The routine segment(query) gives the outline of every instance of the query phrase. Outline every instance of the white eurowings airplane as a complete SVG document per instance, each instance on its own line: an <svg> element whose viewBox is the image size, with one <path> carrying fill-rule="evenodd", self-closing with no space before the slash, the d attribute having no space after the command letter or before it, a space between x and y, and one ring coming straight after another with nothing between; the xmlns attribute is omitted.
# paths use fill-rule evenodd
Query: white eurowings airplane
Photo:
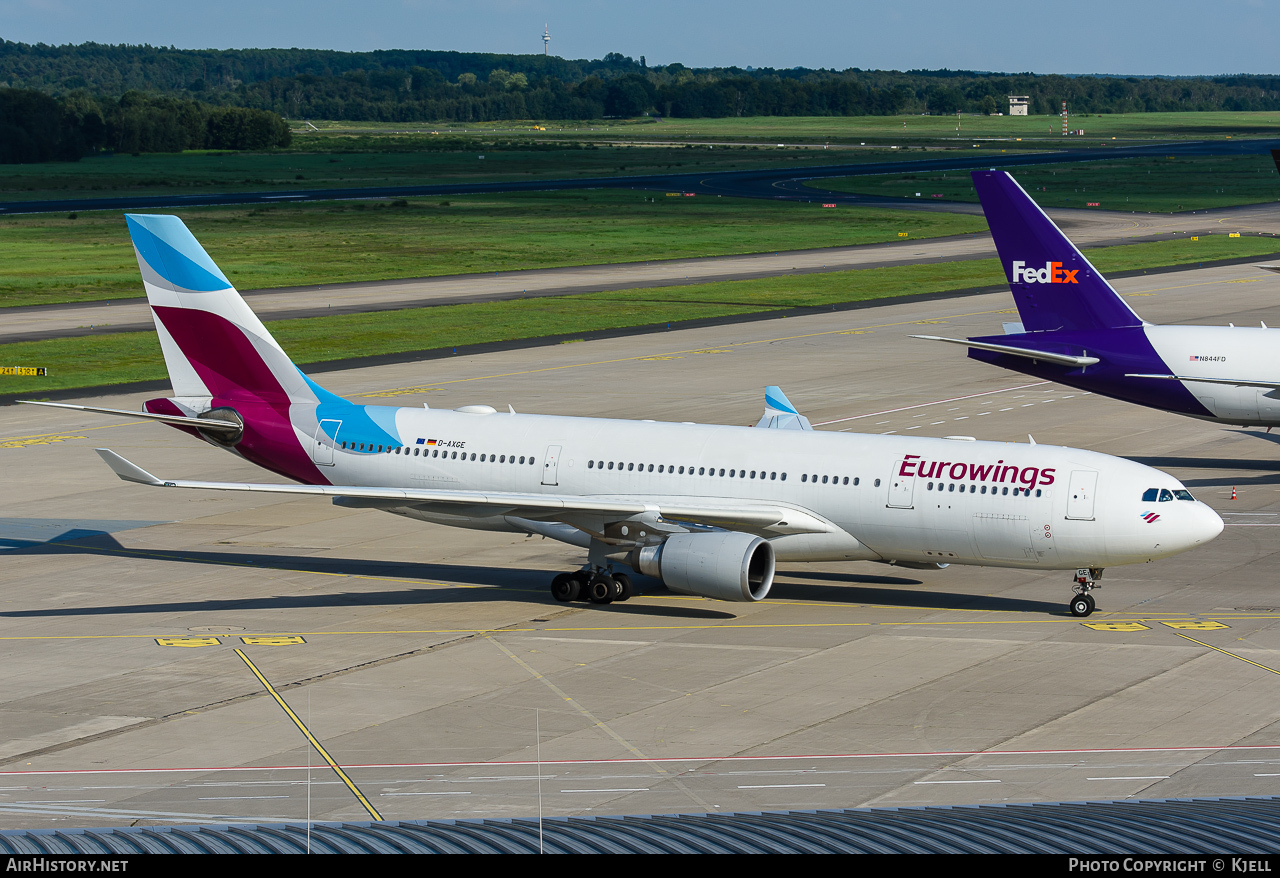
<svg viewBox="0 0 1280 878"><path fill-rule="evenodd" d="M1213 539L1223 529L1222 519L1169 475L1136 463L1070 447L813 431L777 387L766 390L766 413L756 428L519 414L476 404L451 411L352 404L322 388L297 369L178 217L135 214L127 219L175 396L148 401L142 413L54 403L39 404L158 420L229 451L298 484L209 482L158 478L107 449L98 452L121 479L151 486L322 496L343 507L372 508L450 526L545 535L587 550L586 564L555 577L550 588L556 600L625 601L632 589L625 567L662 579L673 592L732 601L760 601L769 593L776 561L876 561L923 569L958 564L1076 571L1072 613L1087 616L1095 608L1091 593L1104 567L1167 558Z"/></svg>

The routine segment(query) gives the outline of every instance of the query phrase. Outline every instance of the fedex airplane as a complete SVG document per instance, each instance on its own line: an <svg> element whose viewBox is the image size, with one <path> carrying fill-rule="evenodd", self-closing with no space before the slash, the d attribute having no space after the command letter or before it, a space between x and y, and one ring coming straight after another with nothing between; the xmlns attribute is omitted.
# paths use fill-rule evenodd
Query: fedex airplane
<svg viewBox="0 0 1280 878"><path fill-rule="evenodd" d="M1266 327L1153 325L1142 320L1007 172L983 171L972 176L1022 321L1006 325L1007 335L958 339L924 336L913 337L968 346L970 358L1140 405L1225 424L1269 427L1280 425L1280 331Z"/></svg>
<svg viewBox="0 0 1280 878"><path fill-rule="evenodd" d="M1220 517L1166 473L1099 453L1044 445L814 431L778 388L767 388L765 417L754 427L532 415L472 404L454 410L353 404L321 387L298 370L178 217L130 214L127 220L174 392L173 397L149 400L141 413L57 403L39 404L148 419L167 424L285 478L291 483L207 482L157 477L106 448L97 451L121 479L150 486L328 497L337 506L375 509L443 525L548 536L586 550L586 564L556 576L549 585L556 600L623 601L633 593L627 569L659 578L674 592L729 601L762 601L770 590L777 561L876 561L922 570L957 564L1075 571L1072 614L1089 616L1102 568L1170 557L1213 539L1224 527Z"/></svg>

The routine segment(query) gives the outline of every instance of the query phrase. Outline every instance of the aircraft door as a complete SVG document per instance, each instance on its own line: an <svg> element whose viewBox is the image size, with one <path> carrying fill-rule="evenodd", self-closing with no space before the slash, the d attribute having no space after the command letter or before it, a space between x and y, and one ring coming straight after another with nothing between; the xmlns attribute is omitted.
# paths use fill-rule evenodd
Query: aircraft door
<svg viewBox="0 0 1280 878"><path fill-rule="evenodd" d="M544 463L544 469L541 484L554 486L558 484L558 462L562 448L562 446L549 446L546 452Z"/></svg>
<svg viewBox="0 0 1280 878"><path fill-rule="evenodd" d="M1220 385L1215 388L1216 412L1218 417L1229 422L1233 421L1246 422L1257 420L1259 415L1259 394L1257 388L1244 386L1230 387Z"/></svg>
<svg viewBox="0 0 1280 878"><path fill-rule="evenodd" d="M1071 472L1068 494L1066 518L1078 520L1094 520L1095 493L1098 477L1098 472L1089 470L1076 470Z"/></svg>
<svg viewBox="0 0 1280 878"><path fill-rule="evenodd" d="M889 479L889 492L887 506L897 508L913 508L913 496L915 477L899 475L903 468L903 461L899 460L895 464Z"/></svg>
<svg viewBox="0 0 1280 878"><path fill-rule="evenodd" d="M1030 530L1028 516L999 512L974 513L973 517L975 540L982 558L994 560L1010 560L1034 563L1038 561L1036 547L1033 542L1034 533Z"/></svg>
<svg viewBox="0 0 1280 878"><path fill-rule="evenodd" d="M342 422L338 420L322 420L318 426L313 437L312 459L317 465L332 466L334 462L334 448Z"/></svg>

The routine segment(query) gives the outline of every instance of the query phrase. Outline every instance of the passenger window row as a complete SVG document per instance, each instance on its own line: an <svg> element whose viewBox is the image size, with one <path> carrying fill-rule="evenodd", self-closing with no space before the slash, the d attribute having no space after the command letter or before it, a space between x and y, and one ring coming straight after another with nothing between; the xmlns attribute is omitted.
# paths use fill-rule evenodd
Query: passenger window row
<svg viewBox="0 0 1280 878"><path fill-rule="evenodd" d="M821 483L824 484L840 485L838 484L858 486L860 483L860 478L854 476L851 481L850 477L831 476L821 475ZM801 478L802 482L812 482L816 484L819 480L819 474L802 474Z"/></svg>
<svg viewBox="0 0 1280 878"><path fill-rule="evenodd" d="M937 482L935 487L935 482L929 481L926 489L930 491L936 490L940 492L945 491L950 492L973 493L988 494L988 485L964 484L950 483ZM990 495L1009 496L1011 489L1014 496L1031 496L1031 489L1024 487L992 486L990 488ZM1037 488L1034 493L1034 497L1042 497L1042 490Z"/></svg>
<svg viewBox="0 0 1280 878"><path fill-rule="evenodd" d="M588 469L613 470L631 472L651 472L686 475L693 475L747 479L763 479L785 481L787 476L786 472L729 469L710 467L701 467L664 465L588 460Z"/></svg>
<svg viewBox="0 0 1280 878"><path fill-rule="evenodd" d="M532 456L501 455L482 453L471 453L445 450L441 454L441 449L437 448L379 445L368 443L341 442L342 449L371 453L391 453L416 456L466 461L517 464L534 464L536 459Z"/></svg>

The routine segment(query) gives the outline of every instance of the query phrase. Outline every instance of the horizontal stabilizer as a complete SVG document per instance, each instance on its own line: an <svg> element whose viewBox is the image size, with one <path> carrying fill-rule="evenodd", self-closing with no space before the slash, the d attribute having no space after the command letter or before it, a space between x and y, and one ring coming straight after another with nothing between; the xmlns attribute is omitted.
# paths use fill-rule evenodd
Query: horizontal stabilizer
<svg viewBox="0 0 1280 878"><path fill-rule="evenodd" d="M1181 376L1169 374L1126 374L1126 378L1143 378L1182 381L1235 386L1280 389L1280 381L1269 381L1242 379L1211 378L1191 376Z"/></svg>
<svg viewBox="0 0 1280 878"><path fill-rule="evenodd" d="M1100 359L1096 357L1072 355L1032 350L1014 346L972 341L963 339L954 339L934 336L912 335L912 338L945 342L993 352L1022 357L1034 360L1069 366L1082 367L1099 363Z"/></svg>
<svg viewBox="0 0 1280 878"><path fill-rule="evenodd" d="M457 505L490 509L495 514L555 519L558 515L593 514L621 519L654 512L668 520L737 529L767 530L776 534L833 532L834 527L822 519L802 509L768 504L741 504L728 499L719 502L653 504L627 498L587 497L547 494L529 494L451 490L293 484L267 484L160 479L108 449L95 450L120 478L149 486L349 498L367 501L384 501L377 506Z"/></svg>
<svg viewBox="0 0 1280 878"><path fill-rule="evenodd" d="M95 407L71 404L22 400L21 403L61 408L80 411L149 420L173 425L194 427L204 430L229 433L237 433L243 429L242 425L233 421L229 421L145 412Z"/></svg>

